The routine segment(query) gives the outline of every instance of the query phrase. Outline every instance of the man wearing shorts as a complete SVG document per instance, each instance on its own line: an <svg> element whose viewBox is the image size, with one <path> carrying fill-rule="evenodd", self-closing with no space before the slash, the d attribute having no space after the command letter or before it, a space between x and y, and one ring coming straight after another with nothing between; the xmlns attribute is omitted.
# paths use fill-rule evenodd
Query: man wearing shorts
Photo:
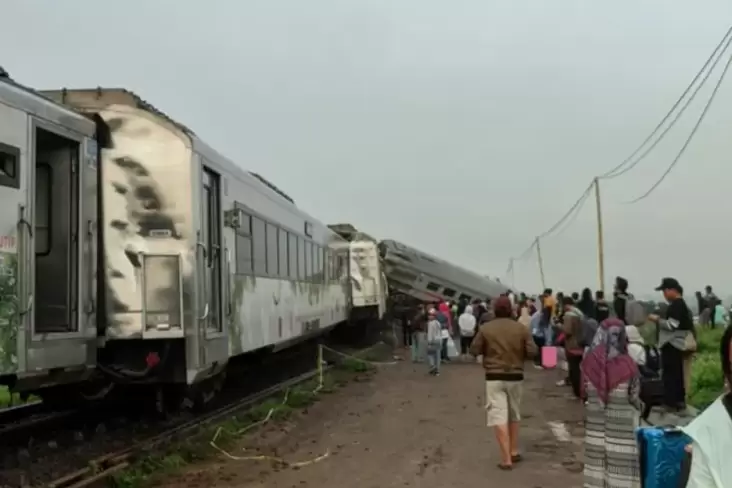
<svg viewBox="0 0 732 488"><path fill-rule="evenodd" d="M512 318L512 306L507 296L497 298L494 305L495 319L481 326L471 345L470 352L474 357L482 356L485 376L487 425L493 428L499 445L502 459L499 468L503 470L511 470L514 464L522 460L518 447L518 440L520 416L520 407L524 374L524 361L536 355L538 349L528 328Z"/></svg>

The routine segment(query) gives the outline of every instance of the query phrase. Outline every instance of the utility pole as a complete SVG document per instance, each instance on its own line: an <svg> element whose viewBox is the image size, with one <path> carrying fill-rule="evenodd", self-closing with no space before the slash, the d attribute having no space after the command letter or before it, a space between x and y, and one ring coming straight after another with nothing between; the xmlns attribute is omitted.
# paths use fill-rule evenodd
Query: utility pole
<svg viewBox="0 0 732 488"><path fill-rule="evenodd" d="M542 257L541 253L539 237L536 237L535 242L535 247L536 245L538 263L542 288L542 292L546 288Z"/></svg>
<svg viewBox="0 0 732 488"><path fill-rule="evenodd" d="M597 231L598 235L597 239L598 255L598 266L600 290L604 292L605 288L604 257L604 246L603 229L600 192L599 183L599 177L594 177L594 183L596 202L597 224Z"/></svg>

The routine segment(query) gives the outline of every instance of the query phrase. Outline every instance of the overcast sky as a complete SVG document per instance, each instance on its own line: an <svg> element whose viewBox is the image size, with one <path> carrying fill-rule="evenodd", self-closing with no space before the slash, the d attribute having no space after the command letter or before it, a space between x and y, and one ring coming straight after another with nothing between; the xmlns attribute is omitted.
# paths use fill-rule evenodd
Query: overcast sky
<svg viewBox="0 0 732 488"><path fill-rule="evenodd" d="M0 64L19 82L38 88L114 86L128 88L197 132L201 138L249 170L260 172L293 197L298 205L325 223L348 222L379 238L393 238L493 277L504 275L510 256L517 256L572 205L593 177L618 163L641 142L683 91L732 21L732 4L726 0L617 0L613 2L553 0L360 0L218 0L214 1L130 0L119 2L92 0L1 0L3 24L0 34ZM732 292L732 223L728 217L732 175L732 75L685 156L653 196L634 206L621 204L643 193L661 174L683 142L711 90L711 82L676 129L637 169L602 186L607 285L617 273L627 277L636 293L650 292L664 274L676 276L691 292L709 283L722 292ZM594 198L589 201L572 227L542 243L547 285L568 291L598 284ZM541 283L534 255L515 266L517 287L536 293Z"/></svg>

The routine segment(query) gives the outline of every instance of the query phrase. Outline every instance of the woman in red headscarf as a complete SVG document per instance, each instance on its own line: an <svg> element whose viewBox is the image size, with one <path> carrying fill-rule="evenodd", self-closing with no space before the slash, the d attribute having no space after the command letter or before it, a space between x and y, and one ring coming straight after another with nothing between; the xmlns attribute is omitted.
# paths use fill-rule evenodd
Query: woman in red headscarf
<svg viewBox="0 0 732 488"><path fill-rule="evenodd" d="M641 487L641 477L638 452L634 432L640 424L641 403L639 399L640 385L640 374L637 366L628 353L628 341L624 322L616 318L609 318L602 322L582 363L583 385L587 394L585 447L584 486L588 488L627 487Z"/></svg>

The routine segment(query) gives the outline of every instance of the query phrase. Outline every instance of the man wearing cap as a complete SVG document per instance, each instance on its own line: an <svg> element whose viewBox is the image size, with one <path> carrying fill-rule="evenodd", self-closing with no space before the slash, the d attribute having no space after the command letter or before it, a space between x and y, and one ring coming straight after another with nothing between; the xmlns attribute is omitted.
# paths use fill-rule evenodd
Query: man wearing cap
<svg viewBox="0 0 732 488"><path fill-rule="evenodd" d="M686 412L686 386L684 364L685 357L693 353L696 349L693 320L691 312L683 298L683 288L675 278L665 277L655 291L662 291L664 297L669 304L663 318L651 313L649 320L657 323L659 328L659 346L661 351L662 375L664 390L664 403L667 411L681 413Z"/></svg>

